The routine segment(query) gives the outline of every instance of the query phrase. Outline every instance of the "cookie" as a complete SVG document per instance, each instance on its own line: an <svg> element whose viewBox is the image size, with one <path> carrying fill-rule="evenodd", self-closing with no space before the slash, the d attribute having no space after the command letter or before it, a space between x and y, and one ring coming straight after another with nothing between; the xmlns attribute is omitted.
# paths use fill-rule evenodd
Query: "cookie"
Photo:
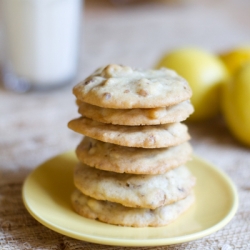
<svg viewBox="0 0 250 250"><path fill-rule="evenodd" d="M90 76L86 79L78 84L73 88L73 92L77 99L90 104L106 108L124 109L141 108L154 108L170 106L181 102L190 99L192 92L186 80L182 78L173 71L165 68L158 70L148 70L132 69L131 67L113 64L112 64L97 70Z"/></svg>
<svg viewBox="0 0 250 250"><path fill-rule="evenodd" d="M132 147L155 148L167 147L177 145L186 141L190 139L190 135L188 133L186 125L179 123L164 124L160 125L142 126L127 126L106 124L91 120L85 117L82 117L72 120L68 123L68 127L74 131L92 138L106 142L113 143L118 145Z"/></svg>
<svg viewBox="0 0 250 250"><path fill-rule="evenodd" d="M178 104L172 106L159 108L143 109L117 109L103 108L89 104L83 102L79 104L79 108L78 112L82 115L86 117L99 122L112 124L117 125L125 125L129 126L138 125L154 125L170 123L183 121L188 118L190 114L194 111L192 104L188 101L185 101Z"/></svg>
<svg viewBox="0 0 250 250"><path fill-rule="evenodd" d="M144 227L151 226L155 227L160 226L164 226L170 223L175 220L183 213L194 203L195 199L194 195L192 193L184 199L172 204L160 207L154 210L145 208L131 208L125 207L119 204L106 201L100 201L86 196L76 189L71 196L73 206L76 212L82 216L92 219L94 219L111 224L134 227Z"/></svg>
<svg viewBox="0 0 250 250"><path fill-rule="evenodd" d="M102 142L85 136L82 142L76 147L76 154L79 160L83 163L98 169L120 173L141 174L161 174L184 164L191 159L192 148L188 142L183 143L173 147L154 149L141 148L125 147L114 144Z"/></svg>
<svg viewBox="0 0 250 250"><path fill-rule="evenodd" d="M187 168L184 166L179 167L164 174L158 175L140 175L115 173L113 172L96 169L82 164L78 164L74 172L74 181L75 187L81 191L84 194L98 200L105 200L121 204L128 207L140 207L153 209L175 202L184 198L190 194L191 190L195 184L195 179Z"/></svg>

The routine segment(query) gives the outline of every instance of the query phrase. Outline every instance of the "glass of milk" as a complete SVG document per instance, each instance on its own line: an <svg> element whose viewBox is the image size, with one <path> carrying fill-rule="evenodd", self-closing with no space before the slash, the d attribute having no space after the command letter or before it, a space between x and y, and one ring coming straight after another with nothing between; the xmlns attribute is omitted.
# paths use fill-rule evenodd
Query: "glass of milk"
<svg viewBox="0 0 250 250"><path fill-rule="evenodd" d="M23 92L33 89L49 89L64 85L72 81L76 75L78 67L81 32L82 16L82 0L0 0L1 4L0 8L1 12L4 45L3 76L5 86L16 91Z"/></svg>

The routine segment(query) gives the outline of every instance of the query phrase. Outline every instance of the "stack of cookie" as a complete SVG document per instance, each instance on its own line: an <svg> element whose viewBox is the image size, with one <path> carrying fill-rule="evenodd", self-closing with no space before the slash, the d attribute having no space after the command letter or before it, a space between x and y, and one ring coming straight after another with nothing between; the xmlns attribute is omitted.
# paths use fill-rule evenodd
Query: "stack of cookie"
<svg viewBox="0 0 250 250"><path fill-rule="evenodd" d="M109 65L96 71L84 81L75 86L73 90L78 102L80 117L69 122L69 128L85 136L76 149L76 153L79 161L74 173L74 181L76 189L72 196L72 202L76 212L85 217L102 221L111 224L140 227L149 226L163 226L172 221L189 208L194 201L194 196L192 190L195 184L195 179L184 164L191 158L192 148L188 142L190 138L187 127L182 123L194 110L189 100L192 93L188 83L174 72L168 69L154 70L142 70L120 65Z"/></svg>

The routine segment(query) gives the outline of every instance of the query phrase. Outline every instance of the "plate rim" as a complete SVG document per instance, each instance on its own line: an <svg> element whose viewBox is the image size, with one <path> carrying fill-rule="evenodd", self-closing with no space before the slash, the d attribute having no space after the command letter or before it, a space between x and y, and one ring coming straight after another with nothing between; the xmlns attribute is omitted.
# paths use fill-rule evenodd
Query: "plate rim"
<svg viewBox="0 0 250 250"><path fill-rule="evenodd" d="M31 209L26 199L26 188L32 176L38 169L43 167L49 161L61 156L68 154L72 154L72 150L54 156L46 160L37 166L26 178L23 184L22 191L22 199L25 207L32 217L44 226L58 233L75 239L92 243L107 245L120 246L132 246L136 247L141 246L158 246L176 244L187 242L201 238L211 234L219 230L229 223L234 216L238 208L239 200L236 186L227 174L222 170L217 167L213 164L194 154L192 156L193 160L199 161L208 166L220 175L224 180L232 195L232 206L224 218L214 225L206 229L193 233L181 236L172 237L168 238L132 239L121 239L109 237L107 236L103 237L85 233L85 234L74 232L70 230L61 227L52 223L45 219L40 217ZM138 228L138 230L142 229L143 228ZM133 228L135 231L137 228Z"/></svg>

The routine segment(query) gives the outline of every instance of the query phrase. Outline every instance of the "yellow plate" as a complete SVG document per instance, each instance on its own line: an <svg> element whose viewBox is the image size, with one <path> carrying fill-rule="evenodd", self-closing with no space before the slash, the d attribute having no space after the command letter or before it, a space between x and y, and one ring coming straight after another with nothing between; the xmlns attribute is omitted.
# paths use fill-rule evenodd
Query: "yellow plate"
<svg viewBox="0 0 250 250"><path fill-rule="evenodd" d="M30 214L43 225L57 232L70 237L90 242L110 245L131 246L152 246L174 244L194 240L210 234L224 227L233 218L238 206L238 199L236 189L231 181L225 174L215 167L195 156L188 166L197 179L197 184L195 188L196 202L188 211L171 224L165 227L151 228L135 228L115 226L82 217L73 211L70 200L70 195L74 188L72 179L73 175L73 168L77 161L74 152L69 152L58 156L46 162L37 168L29 175L24 184L23 189L23 200L26 207Z"/></svg>

